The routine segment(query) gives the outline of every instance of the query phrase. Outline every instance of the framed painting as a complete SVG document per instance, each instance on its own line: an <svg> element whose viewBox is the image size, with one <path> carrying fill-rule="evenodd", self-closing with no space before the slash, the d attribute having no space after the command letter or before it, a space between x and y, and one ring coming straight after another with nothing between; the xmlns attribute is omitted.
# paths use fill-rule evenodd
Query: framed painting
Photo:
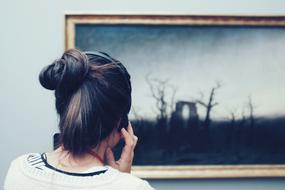
<svg viewBox="0 0 285 190"><path fill-rule="evenodd" d="M66 49L77 48L86 51L98 50L108 53L122 62L130 72L133 89L133 104L129 117L139 138L135 154L133 172L140 177L153 179L159 178L225 178L262 177L285 177L285 59L285 16L217 16L161 15L86 15L66 15L65 20L66 27L65 40Z"/></svg>

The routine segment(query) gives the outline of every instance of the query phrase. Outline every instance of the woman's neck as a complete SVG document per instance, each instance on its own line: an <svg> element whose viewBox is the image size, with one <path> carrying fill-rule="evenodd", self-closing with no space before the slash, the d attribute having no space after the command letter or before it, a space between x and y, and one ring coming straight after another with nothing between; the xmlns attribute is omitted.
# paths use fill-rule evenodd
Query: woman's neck
<svg viewBox="0 0 285 190"><path fill-rule="evenodd" d="M101 160L93 156L92 154L88 153L78 156L73 155L69 152L63 149L63 147L60 147L54 151L47 154L47 160L49 164L59 169L70 172L81 172L87 170L92 167L98 166L102 166L105 164L101 162ZM102 159L104 159L105 152L107 148L106 144L102 142L102 143L92 150L94 152Z"/></svg>

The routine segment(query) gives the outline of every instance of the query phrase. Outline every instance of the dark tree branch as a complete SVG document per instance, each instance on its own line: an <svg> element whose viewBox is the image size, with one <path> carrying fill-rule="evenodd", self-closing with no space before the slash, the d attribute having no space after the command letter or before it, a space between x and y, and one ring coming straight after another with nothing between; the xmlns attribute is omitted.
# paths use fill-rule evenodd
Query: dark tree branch
<svg viewBox="0 0 285 190"><path fill-rule="evenodd" d="M214 102L215 94L217 90L221 87L221 83L217 81L216 86L212 87L209 97L207 104L206 102L205 102L201 99L196 100L197 103L201 105L205 108L206 108L206 114L205 118L204 123L206 130L209 126L211 121L210 115L213 108L218 105L218 102Z"/></svg>

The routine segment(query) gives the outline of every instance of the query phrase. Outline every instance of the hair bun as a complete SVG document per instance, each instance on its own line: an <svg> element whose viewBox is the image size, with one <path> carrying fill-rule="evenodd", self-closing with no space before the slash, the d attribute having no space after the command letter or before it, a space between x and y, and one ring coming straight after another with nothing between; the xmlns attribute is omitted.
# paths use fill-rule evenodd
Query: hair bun
<svg viewBox="0 0 285 190"><path fill-rule="evenodd" d="M42 86L47 89L51 90L55 90L60 89L66 91L71 91L78 88L85 78L88 72L89 68L88 62L88 58L86 55L75 49L71 49L66 51L65 51L61 58L55 61L51 64L43 68L39 76L39 80Z"/></svg>

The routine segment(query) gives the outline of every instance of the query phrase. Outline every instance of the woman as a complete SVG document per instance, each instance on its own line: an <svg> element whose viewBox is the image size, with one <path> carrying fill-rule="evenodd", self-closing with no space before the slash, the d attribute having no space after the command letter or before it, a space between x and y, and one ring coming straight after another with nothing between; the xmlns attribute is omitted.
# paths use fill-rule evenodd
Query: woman
<svg viewBox="0 0 285 190"><path fill-rule="evenodd" d="M135 177L130 174L132 162L134 154L134 149L138 140L134 133L131 125L128 121L128 115L131 105L131 90L130 75L122 64L105 53L99 52L82 52L75 49L65 51L61 58L44 68L41 72L39 78L41 84L44 88L55 91L56 110L59 115L60 145L55 151L44 153L32 153L21 156L13 161L6 177L4 190L28 190L35 189L39 190L56 189L94 189L99 190L108 189L130 189L145 190L152 189L149 184L145 181ZM119 160L115 161L112 151L112 149L122 137L125 141L125 145L122 152Z"/></svg>

